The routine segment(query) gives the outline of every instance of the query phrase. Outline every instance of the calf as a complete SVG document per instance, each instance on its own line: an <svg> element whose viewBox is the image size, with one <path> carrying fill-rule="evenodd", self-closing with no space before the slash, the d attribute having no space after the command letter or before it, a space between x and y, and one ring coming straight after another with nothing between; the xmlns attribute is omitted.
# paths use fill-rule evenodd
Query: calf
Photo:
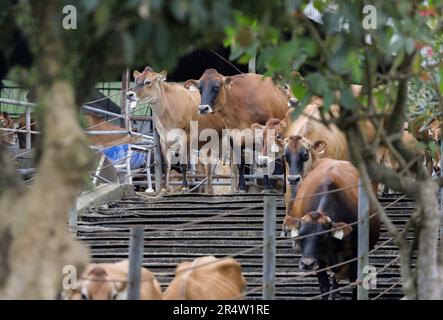
<svg viewBox="0 0 443 320"><path fill-rule="evenodd" d="M225 299L240 298L246 286L246 282L242 274L240 264L234 259L218 259L213 256L206 256L195 259L193 262L183 262L177 266L175 277L169 285L162 297L166 300L220 300Z"/></svg>
<svg viewBox="0 0 443 320"><path fill-rule="evenodd" d="M325 158L319 160L314 168L301 183L291 211L285 218L283 225L283 231L286 235L289 231L294 241L294 249L301 251L301 258L299 264L299 269L308 272L314 272L321 269L317 274L321 293L338 288L338 281L346 278L353 282L357 279L357 261L336 265L357 257L358 242L357 238L358 230L357 225L353 224L358 218L358 189L359 177L358 170L349 162ZM377 214L369 220L370 230L370 249L372 249L377 241L379 236L380 223ZM332 288L326 270L329 266L333 273ZM375 212L370 207L370 216ZM328 299L327 294L322 299Z"/></svg>
<svg viewBox="0 0 443 320"><path fill-rule="evenodd" d="M66 290L62 292L62 298L70 300L122 300L127 298L127 285L129 269L129 261L125 260L115 263L89 264L77 281L77 287L72 290ZM148 269L142 267L141 272L140 295L140 300L160 300L162 299L160 286L155 277Z"/></svg>

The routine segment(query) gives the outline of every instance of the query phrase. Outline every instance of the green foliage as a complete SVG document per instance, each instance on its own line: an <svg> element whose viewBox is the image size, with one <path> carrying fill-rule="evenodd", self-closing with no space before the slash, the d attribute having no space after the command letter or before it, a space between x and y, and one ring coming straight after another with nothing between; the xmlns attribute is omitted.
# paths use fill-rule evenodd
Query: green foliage
<svg viewBox="0 0 443 320"><path fill-rule="evenodd" d="M245 62L250 56L250 52L257 52L258 56L257 60L258 70L268 75L275 76L279 75L290 81L294 95L307 104L311 95L318 95L325 98L326 110L334 102L339 102L345 108L359 112L361 106L367 106L368 100L366 96L360 96L357 102L350 90L350 84L369 85L365 67L369 65L373 92L373 106L380 112L390 112L396 96L397 77L402 75L402 65L409 55L415 55L412 72L417 81L413 81L408 98L409 109L416 112L417 106L424 110L428 117L433 117L439 106L435 84L436 79L441 93L443 89L443 68L441 61L443 25L442 21L443 3L429 0L427 5L410 1L386 1L378 0L371 3L377 10L377 29L365 30L362 25L363 15L363 2L356 0L334 0L334 10L327 10L331 7L332 1L313 1L314 6L323 14L323 26L317 27L303 15L302 11L306 8L308 1L294 0L287 0L279 4L280 18L272 23L273 37L264 37L263 32L269 24L267 20L263 22L255 15L242 13L233 26L226 28L227 42L235 53L231 57ZM418 52L421 47L429 45L433 47L434 64L431 69L425 66L425 58ZM290 74L306 67L310 72L294 79ZM246 30L250 36L247 41L236 41ZM335 90L341 91L340 101L335 101ZM287 36L283 37L283 30Z"/></svg>

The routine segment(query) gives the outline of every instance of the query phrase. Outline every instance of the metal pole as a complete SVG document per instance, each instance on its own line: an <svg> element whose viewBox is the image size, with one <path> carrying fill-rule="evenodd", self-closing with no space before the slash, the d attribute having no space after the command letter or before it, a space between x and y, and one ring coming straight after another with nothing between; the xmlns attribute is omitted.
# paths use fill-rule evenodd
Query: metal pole
<svg viewBox="0 0 443 320"><path fill-rule="evenodd" d="M255 55L249 60L248 67L248 72L251 73L256 73L256 55Z"/></svg>
<svg viewBox="0 0 443 320"><path fill-rule="evenodd" d="M154 148L155 178L155 190L158 194L160 192L162 185L162 159L160 142L159 135L155 127L155 121L153 121L154 128L153 129L154 142L155 148Z"/></svg>
<svg viewBox="0 0 443 320"><path fill-rule="evenodd" d="M150 168L151 164L151 157L152 149L149 149L147 153L146 169L147 179L147 189L144 191L148 193L153 193L154 191L152 187L151 170Z"/></svg>
<svg viewBox="0 0 443 320"><path fill-rule="evenodd" d="M132 154L131 144L128 144L128 149L126 161L126 169L127 173L126 180L126 184L132 184L131 166L131 162Z"/></svg>
<svg viewBox="0 0 443 320"><path fill-rule="evenodd" d="M71 231L74 235L77 235L77 222L78 218L77 205L77 198L76 198L72 207L69 209L68 214L68 226Z"/></svg>
<svg viewBox="0 0 443 320"><path fill-rule="evenodd" d="M31 118L30 107L26 107L26 132L27 130L26 137L26 149L31 149Z"/></svg>
<svg viewBox="0 0 443 320"><path fill-rule="evenodd" d="M368 250L369 252L369 207L367 194L362 182L361 178L359 179L358 202L358 221L359 219L358 228L358 269L357 280L363 280L364 275L363 272L364 267L369 264ZM361 281L357 288L357 300L368 300L368 290L363 287L362 283Z"/></svg>
<svg viewBox="0 0 443 320"><path fill-rule="evenodd" d="M276 211L275 196L264 196L264 211L263 234L264 245L263 254L263 300L271 300L275 299L275 277L276 255L276 249L275 245L276 235Z"/></svg>
<svg viewBox="0 0 443 320"><path fill-rule="evenodd" d="M142 266L143 248L144 242L143 244L144 226L137 226L132 228L131 233L131 237L129 257L129 263L128 286L128 291L127 300L140 300L141 271Z"/></svg>

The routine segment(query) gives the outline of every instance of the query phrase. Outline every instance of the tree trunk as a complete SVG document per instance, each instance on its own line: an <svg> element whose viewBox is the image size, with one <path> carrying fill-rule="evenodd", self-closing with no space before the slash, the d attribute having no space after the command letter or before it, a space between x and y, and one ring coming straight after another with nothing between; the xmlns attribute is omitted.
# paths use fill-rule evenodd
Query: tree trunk
<svg viewBox="0 0 443 320"><path fill-rule="evenodd" d="M52 299L56 297L57 289L61 289L62 271L64 265L71 264L81 270L87 262L87 249L73 240L66 227L68 209L71 207L84 181L84 173L88 170L90 158L88 153L86 138L81 131L77 121L73 90L69 84L62 80L58 80L47 90L39 90L39 99L42 103L45 126L45 134L43 138L43 152L37 175L31 189L24 196L14 197L10 194L6 197L2 197L0 205L1 209L0 220L1 230L0 235L1 247L0 266L6 266L6 271L0 278L0 298L37 299Z"/></svg>
<svg viewBox="0 0 443 320"><path fill-rule="evenodd" d="M437 257L438 251L438 239L440 220L440 215L439 206L436 195L437 193L437 184L429 177L427 180L419 182L421 187L416 197L417 201L422 209L420 225L420 229L418 246L417 273L417 298L422 300L439 299L443 298L440 294L440 288Z"/></svg>

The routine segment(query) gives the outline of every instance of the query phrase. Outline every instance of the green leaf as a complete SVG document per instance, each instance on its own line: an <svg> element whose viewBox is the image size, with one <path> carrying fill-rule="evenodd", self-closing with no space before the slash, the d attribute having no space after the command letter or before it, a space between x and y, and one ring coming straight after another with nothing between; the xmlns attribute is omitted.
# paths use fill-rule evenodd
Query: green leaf
<svg viewBox="0 0 443 320"><path fill-rule="evenodd" d="M358 102L355 98L350 88L346 88L341 91L340 98L341 105L345 108L351 110L356 108L358 104Z"/></svg>
<svg viewBox="0 0 443 320"><path fill-rule="evenodd" d="M415 43L413 38L408 37L405 42L405 49L407 54L410 55L414 51L415 47Z"/></svg>
<svg viewBox="0 0 443 320"><path fill-rule="evenodd" d="M321 96L325 95L324 94L327 90L327 84L325 80L324 81L324 76L319 73L315 72L317 73L312 73L307 76L306 79L308 81L311 91L315 94Z"/></svg>

